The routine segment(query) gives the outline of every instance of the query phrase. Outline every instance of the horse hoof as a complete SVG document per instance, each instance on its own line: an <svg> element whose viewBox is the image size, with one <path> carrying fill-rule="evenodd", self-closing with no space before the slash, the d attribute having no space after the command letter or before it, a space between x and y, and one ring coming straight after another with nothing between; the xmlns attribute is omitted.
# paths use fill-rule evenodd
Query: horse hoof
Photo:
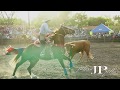
<svg viewBox="0 0 120 90"><path fill-rule="evenodd" d="M66 79L71 79L68 77L66 77Z"/></svg>
<svg viewBox="0 0 120 90"><path fill-rule="evenodd" d="M12 76L11 79L17 79L17 77L16 76Z"/></svg>
<svg viewBox="0 0 120 90"><path fill-rule="evenodd" d="M68 75L66 75L66 79L69 79Z"/></svg>
<svg viewBox="0 0 120 90"><path fill-rule="evenodd" d="M39 77L35 75L36 76L31 76L31 79L39 79Z"/></svg>

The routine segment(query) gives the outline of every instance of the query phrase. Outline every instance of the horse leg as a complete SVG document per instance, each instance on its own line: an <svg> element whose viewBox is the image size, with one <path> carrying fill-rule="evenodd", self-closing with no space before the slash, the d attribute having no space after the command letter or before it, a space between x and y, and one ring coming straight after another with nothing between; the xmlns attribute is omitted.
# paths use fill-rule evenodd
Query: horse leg
<svg viewBox="0 0 120 90"><path fill-rule="evenodd" d="M71 50L69 54L69 58L72 59L74 57L75 53L75 52Z"/></svg>
<svg viewBox="0 0 120 90"><path fill-rule="evenodd" d="M72 62L70 58L64 55L64 59L67 60L69 60L70 64L68 65L70 66L69 71L71 72L72 67L74 69L73 63Z"/></svg>
<svg viewBox="0 0 120 90"><path fill-rule="evenodd" d="M68 74L63 61L62 59L59 59L59 61L64 71L64 73L67 79L69 79Z"/></svg>
<svg viewBox="0 0 120 90"><path fill-rule="evenodd" d="M70 56L69 57L71 60L75 54L74 55L73 54Z"/></svg>
<svg viewBox="0 0 120 90"><path fill-rule="evenodd" d="M22 58L16 65L14 70L13 75L12 73L13 78L16 78L15 74L19 66L23 64L26 60Z"/></svg>
<svg viewBox="0 0 120 90"><path fill-rule="evenodd" d="M35 59L37 60L29 60L30 64L28 68L27 69L32 79L33 78L39 78L37 76L32 73L31 74L31 70L36 64L39 60L40 59Z"/></svg>

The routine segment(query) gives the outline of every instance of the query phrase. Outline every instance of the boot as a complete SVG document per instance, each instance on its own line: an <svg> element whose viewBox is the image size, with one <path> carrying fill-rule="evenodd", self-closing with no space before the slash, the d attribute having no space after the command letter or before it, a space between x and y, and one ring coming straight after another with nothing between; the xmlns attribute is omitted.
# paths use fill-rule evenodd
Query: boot
<svg viewBox="0 0 120 90"><path fill-rule="evenodd" d="M35 46L40 47L40 41L38 40L37 39L34 43Z"/></svg>
<svg viewBox="0 0 120 90"><path fill-rule="evenodd" d="M45 46L41 46L41 48L43 48L41 52L40 53L40 57L44 58L45 57L45 53L46 47Z"/></svg>

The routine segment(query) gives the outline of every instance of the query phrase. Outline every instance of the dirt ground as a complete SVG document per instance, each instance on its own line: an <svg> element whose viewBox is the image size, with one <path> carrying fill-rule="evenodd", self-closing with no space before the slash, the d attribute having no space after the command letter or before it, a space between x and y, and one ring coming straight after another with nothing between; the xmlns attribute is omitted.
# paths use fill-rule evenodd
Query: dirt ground
<svg viewBox="0 0 120 90"><path fill-rule="evenodd" d="M85 53L82 60L80 60L79 55L80 54L76 54L72 60L75 68L75 71L72 70L72 73L68 72L69 77L72 79L120 79L120 43L118 42L105 42L97 43L91 42L91 53L93 54L94 58L93 60L87 60L86 54ZM60 65L58 61L56 60L44 61L46 60L40 60L32 70L35 75L39 76L39 79L66 79L64 75L63 70ZM9 55L5 56L1 54L3 54L3 50L6 45L1 45L0 48L0 79L10 79L13 72L14 68L9 65L9 61L16 55ZM30 77L28 73L26 68L29 66L29 62L27 62L25 63L19 67L16 73L16 76L20 79L29 79ZM18 44L12 46L17 47L24 47L28 45L16 45ZM65 64L68 71L69 66L68 63L69 65L68 61L65 61Z"/></svg>

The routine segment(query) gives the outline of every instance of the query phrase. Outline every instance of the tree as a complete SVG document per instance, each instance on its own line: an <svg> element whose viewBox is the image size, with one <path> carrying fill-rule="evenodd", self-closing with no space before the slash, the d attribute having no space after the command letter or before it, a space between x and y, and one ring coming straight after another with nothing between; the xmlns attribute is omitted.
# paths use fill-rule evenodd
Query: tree
<svg viewBox="0 0 120 90"><path fill-rule="evenodd" d="M120 16L118 15L117 15L113 17L114 20L118 20L117 21L120 25Z"/></svg>
<svg viewBox="0 0 120 90"><path fill-rule="evenodd" d="M104 25L107 20L106 18L102 17L90 17L88 21L88 25L91 26L96 26L102 23L103 23Z"/></svg>
<svg viewBox="0 0 120 90"><path fill-rule="evenodd" d="M27 25L27 23L21 19L19 18L14 18L13 26L14 25Z"/></svg>
<svg viewBox="0 0 120 90"><path fill-rule="evenodd" d="M31 25L33 25L38 28L40 28L38 27L42 24L43 20L50 19L51 19L50 24L49 22L50 26L51 27L57 28L61 25L59 24L64 24L62 23L66 24L69 19L69 13L70 15L71 11L60 11L59 10L58 15L55 16L54 13L56 12L52 11L45 11L41 12L38 16L38 17L35 18L31 23Z"/></svg>
<svg viewBox="0 0 120 90"><path fill-rule="evenodd" d="M114 25L114 23L111 18L106 18L105 26L106 24L106 26L110 26Z"/></svg>
<svg viewBox="0 0 120 90"><path fill-rule="evenodd" d="M57 16L53 18L52 19L51 23L49 24L53 27L59 28L61 24L68 25L69 19L71 17L69 17L71 13L71 11L59 11L59 12L58 16Z"/></svg>
<svg viewBox="0 0 120 90"><path fill-rule="evenodd" d="M116 25L115 30L118 30L119 32L120 28L120 16L119 15L115 15L113 18L115 23L115 27Z"/></svg>
<svg viewBox="0 0 120 90"><path fill-rule="evenodd" d="M83 29L83 27L88 25L88 20L86 19L88 19L87 15L83 12L84 13L77 13L71 18L74 18L73 21L74 19L74 23L79 27L77 28Z"/></svg>
<svg viewBox="0 0 120 90"><path fill-rule="evenodd" d="M0 14L1 19L2 17L1 22L4 22L2 23L8 26L9 25L13 25L14 20L13 17L15 13L15 11L1 11Z"/></svg>

